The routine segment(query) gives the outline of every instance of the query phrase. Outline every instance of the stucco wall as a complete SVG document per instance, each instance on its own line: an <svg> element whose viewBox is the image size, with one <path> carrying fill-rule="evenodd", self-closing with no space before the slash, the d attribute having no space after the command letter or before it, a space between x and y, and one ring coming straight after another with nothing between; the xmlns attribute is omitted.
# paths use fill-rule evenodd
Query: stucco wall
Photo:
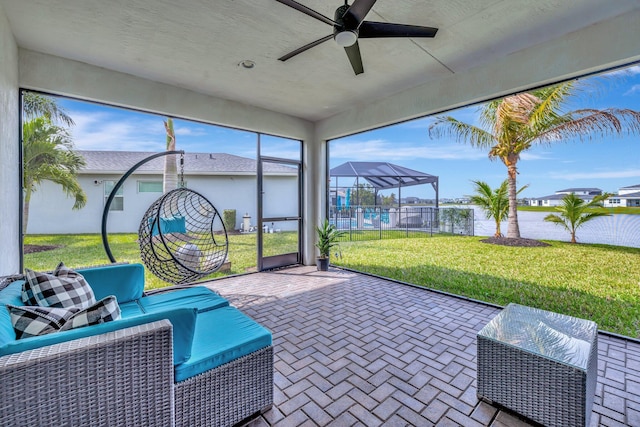
<svg viewBox="0 0 640 427"><path fill-rule="evenodd" d="M0 7L0 157L2 164L0 168L0 218L0 275L12 274L19 271L19 221L18 213L19 193L19 142L18 81L18 50L13 36L9 29L9 25L2 7Z"/></svg>
<svg viewBox="0 0 640 427"><path fill-rule="evenodd" d="M59 234L100 233L102 216L105 202L104 191L104 180L117 181L121 176L97 175L81 175L79 181L87 196L87 205L79 210L72 210L73 198L66 198L59 185L49 182L44 182L33 195L30 205L30 216L27 230L28 234ZM257 225L256 196L256 177L237 175L208 177L185 176L188 188L198 192L207 198L221 214L226 209L236 209L236 230L241 226L243 214L248 213L251 217L251 225ZM152 203L160 197L162 193L138 193L138 181L162 181L162 175L134 174L127 179L122 186L124 210L109 212L107 232L112 233L127 232L137 233L141 218ZM292 217L295 213L295 198L290 196L298 191L295 177L265 177L265 187L268 192L268 203L282 209Z"/></svg>

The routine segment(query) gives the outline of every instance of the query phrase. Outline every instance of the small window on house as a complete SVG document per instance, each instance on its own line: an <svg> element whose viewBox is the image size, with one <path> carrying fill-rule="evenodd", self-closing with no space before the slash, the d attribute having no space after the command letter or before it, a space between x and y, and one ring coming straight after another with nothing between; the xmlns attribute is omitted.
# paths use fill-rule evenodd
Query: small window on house
<svg viewBox="0 0 640 427"><path fill-rule="evenodd" d="M124 188L120 187L117 192L112 202L110 207L110 211L124 211L123 194L123 189ZM105 204L114 187L115 187L116 181L104 180L104 186Z"/></svg>
<svg viewBox="0 0 640 427"><path fill-rule="evenodd" d="M162 193L163 189L163 183L160 181L138 181L138 193Z"/></svg>

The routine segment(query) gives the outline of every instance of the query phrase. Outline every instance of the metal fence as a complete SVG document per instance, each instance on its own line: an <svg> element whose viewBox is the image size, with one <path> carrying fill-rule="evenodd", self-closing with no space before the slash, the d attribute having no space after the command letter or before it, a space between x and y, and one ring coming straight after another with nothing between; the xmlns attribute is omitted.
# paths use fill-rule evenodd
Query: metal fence
<svg viewBox="0 0 640 427"><path fill-rule="evenodd" d="M397 238L429 237L436 233L441 233L464 235L474 235L474 209L422 207L408 207L394 208L375 206L355 206L347 208L331 206L329 214L329 219L331 223L336 225L338 229L346 232L344 239L352 241Z"/></svg>

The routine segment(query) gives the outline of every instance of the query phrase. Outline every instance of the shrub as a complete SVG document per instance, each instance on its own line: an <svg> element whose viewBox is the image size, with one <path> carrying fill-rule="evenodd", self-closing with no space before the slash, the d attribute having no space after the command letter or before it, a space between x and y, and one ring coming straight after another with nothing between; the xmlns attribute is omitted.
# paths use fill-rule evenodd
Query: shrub
<svg viewBox="0 0 640 427"><path fill-rule="evenodd" d="M223 223L227 232L235 230L236 220L236 210L234 209L227 209L223 211Z"/></svg>

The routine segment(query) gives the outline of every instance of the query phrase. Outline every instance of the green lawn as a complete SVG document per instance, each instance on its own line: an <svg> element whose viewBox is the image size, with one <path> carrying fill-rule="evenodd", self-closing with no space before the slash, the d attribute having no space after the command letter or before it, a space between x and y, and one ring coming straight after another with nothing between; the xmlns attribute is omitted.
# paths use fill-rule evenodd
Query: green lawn
<svg viewBox="0 0 640 427"><path fill-rule="evenodd" d="M640 339L640 249L600 245L574 244L551 241L549 247L524 248L499 246L480 243L481 237L443 236L435 235L423 238L378 240L341 243L342 259L331 259L334 264L468 297L503 305L513 302L594 320L602 329ZM59 249L25 255L25 266L37 270L51 270L60 260L72 267L109 263L99 235L44 235L26 237L25 244L62 245ZM229 258L231 262L231 271L214 275L243 273L256 268L256 234L229 236ZM111 234L109 240L113 254L118 261L140 262L136 234ZM268 236L270 248L280 245L284 248L294 247L294 234L277 233ZM147 272L147 288L156 288L168 285Z"/></svg>
<svg viewBox="0 0 640 427"><path fill-rule="evenodd" d="M602 329L640 339L640 249L600 245L588 245L549 241L550 247L521 248L500 246L481 243L481 237L435 236L433 238L369 241L341 244L343 258L331 260L334 264L476 299L503 305L513 302L594 320Z"/></svg>
<svg viewBox="0 0 640 427"><path fill-rule="evenodd" d="M71 267L77 267L106 264L110 262L104 250L100 234L84 234L82 235L29 235L25 237L25 244L42 245L57 245L61 248L24 255L24 263L25 267L36 270L51 270L61 261ZM210 278L233 274L243 273L256 268L256 234L229 235L229 259L231 266L230 271L214 273ZM137 234L109 234L109 244L113 255L118 262L141 263L138 243L136 242ZM170 285L156 277L146 269L145 280L147 289L159 288Z"/></svg>

